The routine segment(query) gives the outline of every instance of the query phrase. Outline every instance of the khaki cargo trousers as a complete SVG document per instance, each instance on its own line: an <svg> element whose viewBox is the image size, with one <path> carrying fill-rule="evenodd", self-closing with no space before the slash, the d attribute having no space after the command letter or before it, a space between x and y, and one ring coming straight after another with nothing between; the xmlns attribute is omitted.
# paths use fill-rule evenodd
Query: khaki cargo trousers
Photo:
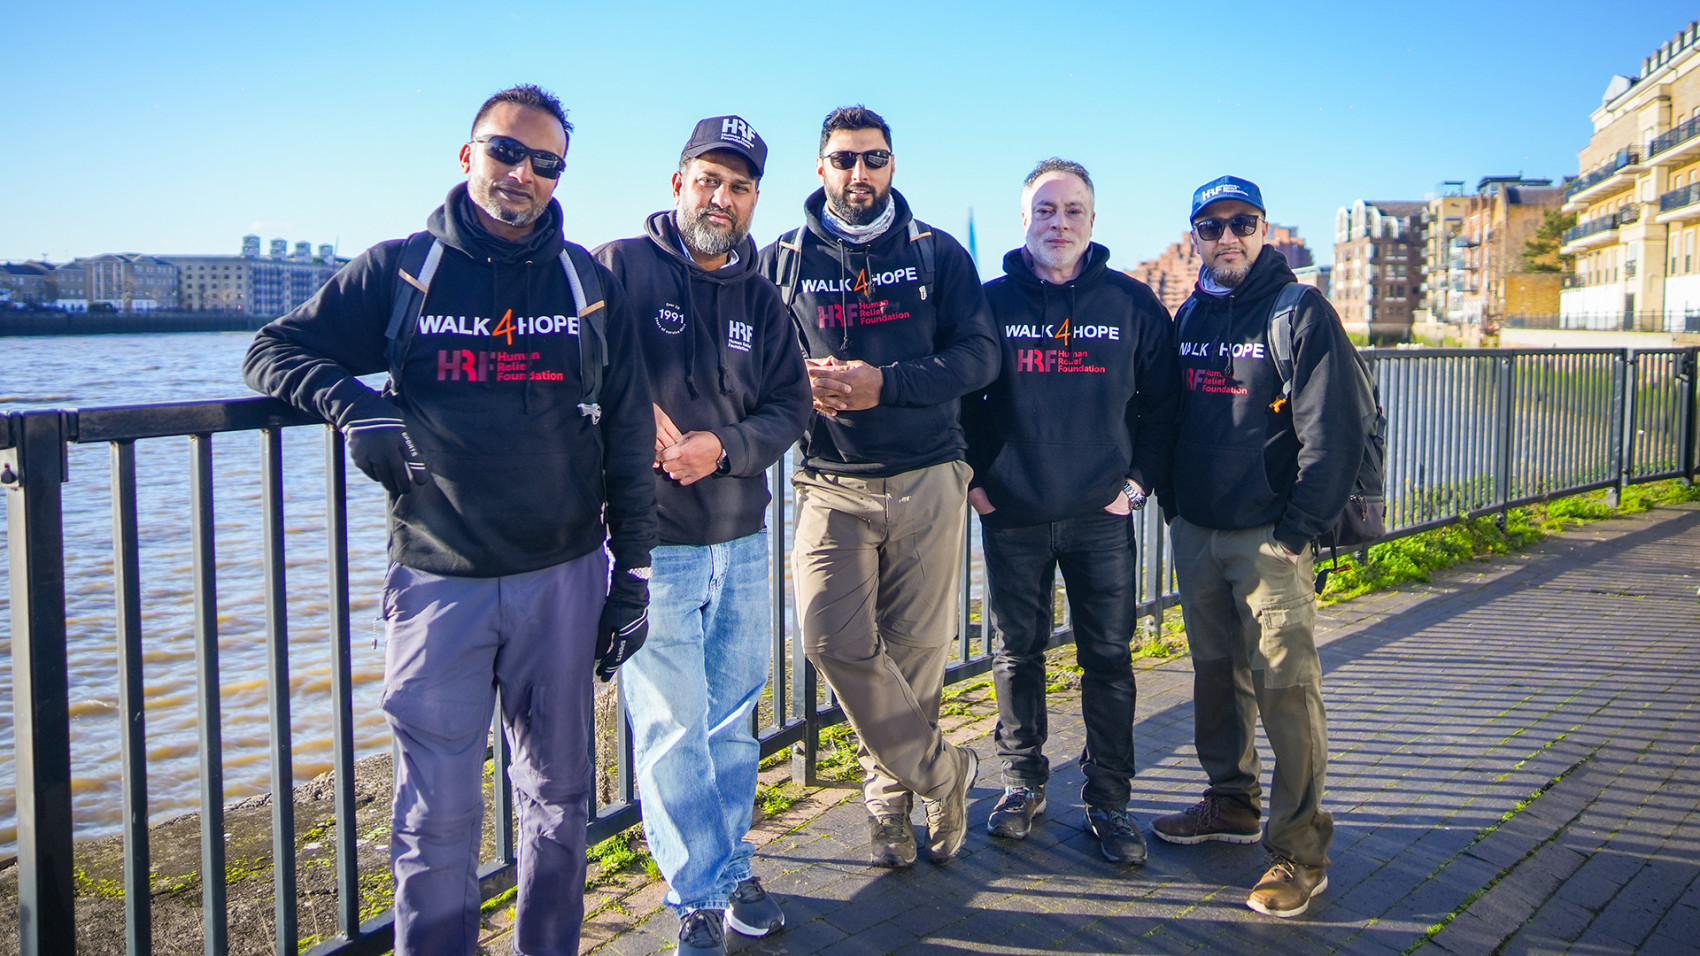
<svg viewBox="0 0 1700 956"><path fill-rule="evenodd" d="M1295 563L1276 544L1271 525L1228 531L1203 528L1177 516L1170 528L1174 562L1194 672L1195 742L1199 760L1211 783L1206 793L1230 797L1258 811L1262 791L1255 729L1259 716L1275 758L1263 844L1266 848L1304 865L1326 866L1333 832L1333 817L1321 807L1327 764L1327 726L1320 689L1321 667L1314 639L1316 604L1313 586L1314 562L1309 548Z"/></svg>
<svg viewBox="0 0 1700 956"><path fill-rule="evenodd" d="M864 798L869 814L907 813L912 792L930 800L943 797L955 781L959 763L937 726L945 664L958 626L958 593L965 545L967 485L972 472L966 462L954 461L884 478L855 477L800 469L793 476L796 523L792 565L804 651L837 696L859 738L858 758L864 772Z"/></svg>

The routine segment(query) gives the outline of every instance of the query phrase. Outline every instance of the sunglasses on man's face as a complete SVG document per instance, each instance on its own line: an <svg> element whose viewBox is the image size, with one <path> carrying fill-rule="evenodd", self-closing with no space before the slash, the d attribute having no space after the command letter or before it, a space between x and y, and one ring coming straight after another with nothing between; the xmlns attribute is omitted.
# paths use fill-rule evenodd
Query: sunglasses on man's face
<svg viewBox="0 0 1700 956"><path fill-rule="evenodd" d="M892 153L888 150L877 149L861 152L846 150L834 151L823 156L837 170L850 170L854 168L859 158L869 169L879 169L884 167L891 161Z"/></svg>
<svg viewBox="0 0 1700 956"><path fill-rule="evenodd" d="M1243 238L1251 236L1256 230L1260 217L1253 214L1238 214L1228 219L1213 218L1194 222L1192 226L1201 240L1211 242L1219 240L1225 229L1231 229L1235 235Z"/></svg>
<svg viewBox="0 0 1700 956"><path fill-rule="evenodd" d="M471 142L483 144L487 155L498 162L510 166L516 166L530 158L533 172L539 177L554 179L559 177L564 166L564 159L559 155L543 150L530 148L516 139L502 135L489 135L475 138Z"/></svg>

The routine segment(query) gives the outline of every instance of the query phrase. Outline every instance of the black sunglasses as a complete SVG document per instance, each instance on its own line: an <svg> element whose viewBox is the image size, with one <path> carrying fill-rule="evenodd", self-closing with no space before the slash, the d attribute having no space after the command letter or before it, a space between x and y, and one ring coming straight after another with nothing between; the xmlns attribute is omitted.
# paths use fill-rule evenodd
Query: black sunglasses
<svg viewBox="0 0 1700 956"><path fill-rule="evenodd" d="M529 156L533 172L538 176L550 179L558 179L564 166L564 158L548 151L530 148L516 139L502 135L489 135L475 138L471 142L484 144L486 155L505 165L517 166Z"/></svg>
<svg viewBox="0 0 1700 956"><path fill-rule="evenodd" d="M1192 225L1200 239L1206 241L1215 241L1221 238L1225 228L1230 229L1239 237L1250 237L1256 230L1260 216L1253 214L1238 214L1226 220L1217 218L1195 221Z"/></svg>
<svg viewBox="0 0 1700 956"><path fill-rule="evenodd" d="M863 152L845 150L835 151L822 156L837 170L853 170L859 158L870 169L879 169L884 167L891 161L892 153L888 150L876 149Z"/></svg>

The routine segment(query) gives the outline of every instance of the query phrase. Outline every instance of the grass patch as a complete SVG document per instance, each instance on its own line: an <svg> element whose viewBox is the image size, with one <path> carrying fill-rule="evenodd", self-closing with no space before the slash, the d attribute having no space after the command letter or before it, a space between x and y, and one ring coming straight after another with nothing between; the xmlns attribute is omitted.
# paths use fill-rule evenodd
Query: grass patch
<svg viewBox="0 0 1700 956"><path fill-rule="evenodd" d="M756 804L767 816L773 816L784 812L805 796L802 786L795 781L787 780L775 785L763 784L758 786L755 798Z"/></svg>

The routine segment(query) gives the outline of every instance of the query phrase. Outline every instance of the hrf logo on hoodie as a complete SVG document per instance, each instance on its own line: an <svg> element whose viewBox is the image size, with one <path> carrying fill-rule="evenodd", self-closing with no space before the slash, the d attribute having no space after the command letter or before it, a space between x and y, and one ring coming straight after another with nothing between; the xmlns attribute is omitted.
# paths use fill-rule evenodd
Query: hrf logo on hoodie
<svg viewBox="0 0 1700 956"><path fill-rule="evenodd" d="M750 351L753 344L753 324L740 321L729 321L728 326L728 337L727 344L730 349L746 352Z"/></svg>
<svg viewBox="0 0 1700 956"><path fill-rule="evenodd" d="M529 381L564 382L564 375L557 371L532 369L531 363L541 358L540 352L514 352L482 350L440 349L437 355L437 381L498 382L524 382Z"/></svg>

